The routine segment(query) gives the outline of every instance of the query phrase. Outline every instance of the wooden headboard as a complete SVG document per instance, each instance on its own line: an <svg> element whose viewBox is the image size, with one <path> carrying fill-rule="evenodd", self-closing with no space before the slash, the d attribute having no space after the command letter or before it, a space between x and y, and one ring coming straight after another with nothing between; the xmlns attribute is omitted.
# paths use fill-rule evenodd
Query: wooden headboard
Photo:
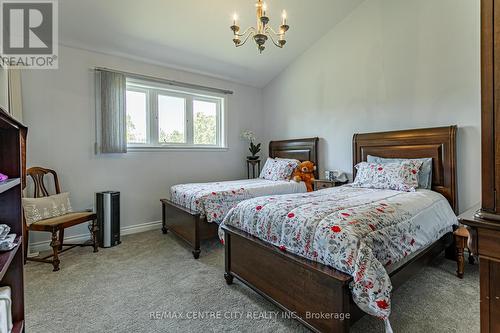
<svg viewBox="0 0 500 333"><path fill-rule="evenodd" d="M280 157L278 158L287 158L296 159L300 161L310 161L314 162L317 167L315 173L315 177L319 178L318 150L319 138L315 138L297 139L290 140L276 141L271 141L269 145L269 156L272 158Z"/></svg>
<svg viewBox="0 0 500 333"><path fill-rule="evenodd" d="M432 190L440 193L447 198L455 213L458 213L458 204L456 182L456 138L457 126L450 126L447 127L407 130L388 132L360 134L355 134L353 138L353 166L361 162L366 161L368 155L377 156L387 158L427 158L429 157L433 159L432 182ZM356 168L353 167L353 175L356 176Z"/></svg>

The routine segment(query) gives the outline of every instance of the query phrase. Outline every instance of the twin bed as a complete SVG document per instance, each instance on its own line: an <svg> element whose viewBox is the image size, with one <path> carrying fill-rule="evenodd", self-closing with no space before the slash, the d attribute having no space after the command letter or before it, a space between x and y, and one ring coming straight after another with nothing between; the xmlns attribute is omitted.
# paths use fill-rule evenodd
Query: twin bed
<svg viewBox="0 0 500 333"><path fill-rule="evenodd" d="M201 251L200 245L201 241L217 237L219 225L230 209L243 200L268 195L277 195L306 192L305 184L292 181L259 179L177 185L172 187L170 199L162 199L162 229L163 233L171 232L182 239L192 248L192 252L195 259L199 258ZM318 165L318 138L307 138L294 140L274 141L269 143L269 158L292 159L300 161L311 161ZM318 177L318 170L314 176Z"/></svg>
<svg viewBox="0 0 500 333"><path fill-rule="evenodd" d="M417 159L432 158L432 190L420 189L414 192L359 188L350 185L307 193L259 196L242 200L226 213L220 230L225 246L225 279L229 285L236 278L280 307L315 332L347 332L352 324L366 312L385 320L389 332L390 293L413 275L420 268L452 244L452 227L456 223L457 201L456 178L456 126L438 128L354 135L353 141L353 165L366 161L369 155L387 158ZM283 157L317 161L317 138L293 149L294 142L278 142L275 149L270 149L270 157ZM186 208L168 203L166 218L169 227L174 222L181 223L180 218L167 212L173 208L186 213ZM198 212L195 225L195 234L199 232L202 225L214 225L213 234L217 232L216 224L203 222Z"/></svg>
<svg viewBox="0 0 500 333"><path fill-rule="evenodd" d="M386 320L389 332L390 293L414 274L417 270L452 244L452 225L456 223L457 200L456 181L456 126L439 128L355 135L353 139L353 166L367 160L368 155L390 158L432 158L432 190L420 190L410 193L394 191L365 189L347 186L319 191L305 195L289 195L271 200L265 197L243 202L232 211L223 224L225 249L225 277L228 284L233 283L233 277L238 279L286 311L293 313L296 318L313 331L322 332L348 332L351 325L366 312Z"/></svg>

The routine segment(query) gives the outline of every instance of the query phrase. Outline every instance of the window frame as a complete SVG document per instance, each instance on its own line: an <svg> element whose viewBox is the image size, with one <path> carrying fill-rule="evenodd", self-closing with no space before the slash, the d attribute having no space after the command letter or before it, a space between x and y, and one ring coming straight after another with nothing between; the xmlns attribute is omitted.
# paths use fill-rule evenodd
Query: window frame
<svg viewBox="0 0 500 333"><path fill-rule="evenodd" d="M139 143L131 143L127 142L127 150L132 151L183 150L191 150L213 151L228 150L227 143L227 95L186 88L182 88L155 82L146 81L133 78L127 78L126 90L146 92L147 138L148 142L143 144ZM184 129L185 143L159 143L159 106L158 99L160 95L185 98L184 118L185 116ZM202 101L216 103L216 145L194 144L194 101Z"/></svg>

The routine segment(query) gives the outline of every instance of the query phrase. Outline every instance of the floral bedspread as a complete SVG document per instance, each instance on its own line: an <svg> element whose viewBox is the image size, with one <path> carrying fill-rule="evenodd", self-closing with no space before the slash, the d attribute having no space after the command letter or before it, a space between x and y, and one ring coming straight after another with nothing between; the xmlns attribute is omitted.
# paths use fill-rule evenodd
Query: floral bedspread
<svg viewBox="0 0 500 333"><path fill-rule="evenodd" d="M344 186L303 194L261 197L241 202L229 212L221 225L233 226L278 247L282 250L328 265L352 276L351 288L354 301L361 309L370 314L386 320L386 327L390 327L388 320L391 309L390 297L392 286L387 270L392 265L431 244L451 230L457 219L446 199L440 194L427 190L419 190L415 192L402 192L390 190L377 190ZM219 228L222 241L223 232Z"/></svg>
<svg viewBox="0 0 500 333"><path fill-rule="evenodd" d="M306 191L305 186L293 182L283 181L274 181L262 179L245 179L247 180L227 181L208 183L199 183L175 185L171 187L171 199L174 203L204 215L209 223L221 223L226 214L241 201L263 195L276 194L284 194L302 192Z"/></svg>

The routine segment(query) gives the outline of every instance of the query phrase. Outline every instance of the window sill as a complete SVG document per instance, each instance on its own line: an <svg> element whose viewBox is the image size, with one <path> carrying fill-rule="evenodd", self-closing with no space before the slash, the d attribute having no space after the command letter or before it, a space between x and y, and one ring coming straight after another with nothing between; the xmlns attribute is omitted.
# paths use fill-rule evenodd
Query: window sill
<svg viewBox="0 0 500 333"><path fill-rule="evenodd" d="M182 152L222 152L230 150L228 147L207 147L191 146L193 147L185 146L174 147L172 146L128 146L127 151L130 152L165 152L169 151Z"/></svg>

